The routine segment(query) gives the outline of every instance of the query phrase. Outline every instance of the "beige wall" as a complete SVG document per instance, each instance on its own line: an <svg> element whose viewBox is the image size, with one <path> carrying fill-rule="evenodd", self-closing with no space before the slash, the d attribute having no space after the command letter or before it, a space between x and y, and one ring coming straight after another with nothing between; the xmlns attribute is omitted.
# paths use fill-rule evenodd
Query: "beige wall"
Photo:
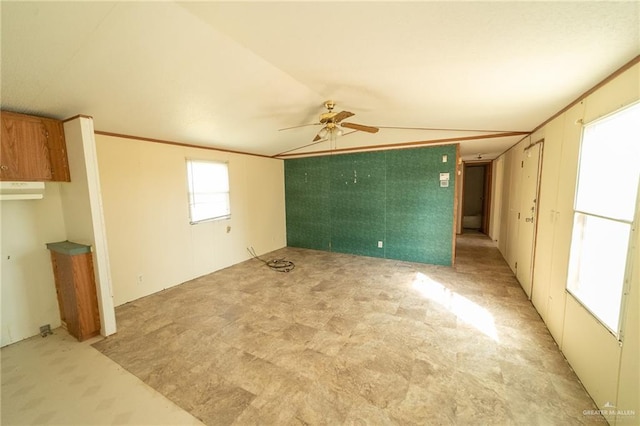
<svg viewBox="0 0 640 426"><path fill-rule="evenodd" d="M492 164L492 186L491 191L492 195L491 202L490 225L489 226L488 235L494 242L498 243L500 238L500 225L502 213L501 209L502 203L502 191L499 189L503 188L504 170L504 158L501 157Z"/></svg>
<svg viewBox="0 0 640 426"><path fill-rule="evenodd" d="M247 247L253 246L259 255L286 246L284 195L284 172L283 161L279 160L109 136L96 135L99 168L114 296L116 306L248 259ZM186 158L228 161L230 178L231 219L190 225L185 164Z"/></svg>
<svg viewBox="0 0 640 426"><path fill-rule="evenodd" d="M635 251L632 255L633 269L629 289L628 302L623 318L624 325L626 335L621 355L619 374L617 407L621 409L635 410L636 415L631 422L625 415L618 416L618 424L627 424L640 423L640 227L636 225L634 243ZM636 211L636 224L640 219L640 195Z"/></svg>
<svg viewBox="0 0 640 426"><path fill-rule="evenodd" d="M640 399L639 395L640 368L638 311L640 307L640 249L632 253L632 275L624 318L624 336L622 344L566 292L566 283L573 216L573 208L582 122L587 123L640 99L640 65L635 65L548 123L538 133L544 136L543 158L538 209L538 224L534 266L532 301L571 365L600 409L613 405L619 410L635 411L635 417L608 415L610 423L633 424L640 421ZM511 266L516 260L513 255L513 247L518 243L513 199L518 198L519 164L519 144L497 160L504 163L505 176L501 191L503 202L499 248ZM636 228L634 240L640 246L640 232ZM615 160L615 156L602 161Z"/></svg>
<svg viewBox="0 0 640 426"><path fill-rule="evenodd" d="M510 149L505 155L505 163L509 164L509 174L505 179L508 183L509 189L506 206L506 210L502 211L503 220L506 220L506 229L504 241L505 246L502 252L512 271L516 274L516 268L518 248L517 245L518 241L519 221L518 215L520 210L521 193L520 189L521 183L521 163L524 149L529 143L529 138L526 138Z"/></svg>

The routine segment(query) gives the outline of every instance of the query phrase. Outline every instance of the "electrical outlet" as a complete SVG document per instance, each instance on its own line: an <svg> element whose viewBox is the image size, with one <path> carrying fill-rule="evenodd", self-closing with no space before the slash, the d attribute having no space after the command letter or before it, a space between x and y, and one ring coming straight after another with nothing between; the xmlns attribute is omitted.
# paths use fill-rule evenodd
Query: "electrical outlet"
<svg viewBox="0 0 640 426"><path fill-rule="evenodd" d="M141 274L139 274L137 278L137 280L138 284L142 284L143 282L143 275Z"/></svg>
<svg viewBox="0 0 640 426"><path fill-rule="evenodd" d="M383 248L383 241L378 241L377 247L379 248Z"/></svg>

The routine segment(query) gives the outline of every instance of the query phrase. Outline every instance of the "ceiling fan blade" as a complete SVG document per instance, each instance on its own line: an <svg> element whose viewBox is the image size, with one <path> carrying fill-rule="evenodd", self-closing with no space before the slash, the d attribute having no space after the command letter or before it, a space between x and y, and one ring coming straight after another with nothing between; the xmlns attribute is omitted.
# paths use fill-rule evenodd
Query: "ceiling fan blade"
<svg viewBox="0 0 640 426"><path fill-rule="evenodd" d="M366 132L371 133L377 133L379 130L379 128L370 126L360 125L362 124L350 123L341 123L342 128L343 127L352 129Z"/></svg>
<svg viewBox="0 0 640 426"><path fill-rule="evenodd" d="M283 152L277 154L272 157L277 157L284 154L291 152L321 143L326 141L326 139L320 139L319 141L315 141L311 143L296 147Z"/></svg>
<svg viewBox="0 0 640 426"><path fill-rule="evenodd" d="M322 140L322 139L319 135L318 133L313 140L313 142L316 142Z"/></svg>
<svg viewBox="0 0 640 426"><path fill-rule="evenodd" d="M278 156L304 148L318 144L327 141L327 139L325 138L320 138L318 139L313 139L315 140L311 143L305 145L290 149L286 151L277 154L272 157L278 157ZM346 132L340 137L344 137L348 135L356 132L356 130L352 130L347 132ZM318 138L317 135L316 138Z"/></svg>
<svg viewBox="0 0 640 426"><path fill-rule="evenodd" d="M285 128L278 129L278 131L288 130L296 128L304 127L314 125L318 125L322 123L310 123L308 124L299 125Z"/></svg>
<svg viewBox="0 0 640 426"><path fill-rule="evenodd" d="M333 121L336 123L338 123L345 119L354 115L354 113L347 111L341 111L334 116Z"/></svg>

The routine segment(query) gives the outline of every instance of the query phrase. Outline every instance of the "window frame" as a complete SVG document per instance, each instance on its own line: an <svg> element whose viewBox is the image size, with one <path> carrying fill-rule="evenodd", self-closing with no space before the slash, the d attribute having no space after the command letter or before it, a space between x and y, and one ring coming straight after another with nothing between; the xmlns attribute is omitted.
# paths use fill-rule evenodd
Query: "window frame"
<svg viewBox="0 0 640 426"><path fill-rule="evenodd" d="M636 235L640 214L638 206L640 202L640 175L636 182L636 200L633 214L630 219L618 218L578 209L581 170L583 166L582 161L583 147L586 129L631 108L640 108L640 101L636 101L588 123L582 125L574 201L572 216L572 237L569 254L569 260L565 289L591 316L615 337L621 343L624 336L624 318L626 310L632 271L631 264L634 251L638 249L633 244ZM577 291L573 291L570 287L574 273L572 267L574 252L574 237L577 215L581 215L588 219L590 217L617 223L629 225L629 233L626 243L626 255L624 259L624 271L623 271L617 322L614 330L580 297Z"/></svg>
<svg viewBox="0 0 640 426"><path fill-rule="evenodd" d="M189 221L190 225L194 225L207 222L226 220L231 219L230 173L228 161L197 158L185 158L186 180L189 216ZM194 163L218 165L223 165L226 172L226 183L225 190L221 191L211 191L206 193L210 195L217 194L226 194L226 204L226 213L217 215L213 214L194 220L194 207L198 204L203 204L194 201L194 185L192 173L192 165Z"/></svg>

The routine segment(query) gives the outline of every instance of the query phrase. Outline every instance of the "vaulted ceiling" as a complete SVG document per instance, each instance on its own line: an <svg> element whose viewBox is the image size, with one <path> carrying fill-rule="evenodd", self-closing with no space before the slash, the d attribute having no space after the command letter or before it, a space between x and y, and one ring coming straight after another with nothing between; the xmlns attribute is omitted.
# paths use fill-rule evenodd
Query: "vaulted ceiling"
<svg viewBox="0 0 640 426"><path fill-rule="evenodd" d="M288 130L279 129L317 122L325 100L334 99L337 111L347 110L355 114L346 121L382 128L376 133L357 132L299 149L290 153L412 143L452 138L470 138L461 143L462 156L493 158L522 138L521 134L494 138L495 134L530 131L640 53L640 2L168 2L1 2L1 108L61 118L82 114L94 116L95 130L273 156L309 144L322 126L303 126Z"/></svg>

